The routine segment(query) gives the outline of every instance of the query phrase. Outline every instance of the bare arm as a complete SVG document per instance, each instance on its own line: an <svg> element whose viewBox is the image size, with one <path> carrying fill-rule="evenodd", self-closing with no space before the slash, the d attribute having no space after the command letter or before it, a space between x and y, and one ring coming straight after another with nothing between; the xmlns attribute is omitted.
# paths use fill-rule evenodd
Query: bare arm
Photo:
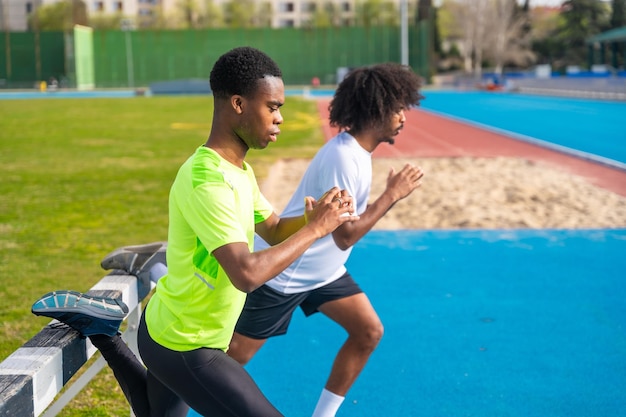
<svg viewBox="0 0 626 417"><path fill-rule="evenodd" d="M359 216L344 216L343 214L353 212L352 204L340 206L335 198L341 193L338 188L334 187L316 202L312 197L307 197L305 201L305 214L302 221L304 225L280 243L261 251L251 253L246 243L236 243L225 245L212 252L236 288L248 293L280 273L308 249L314 241L328 234L343 224L358 220ZM272 240L280 240L284 233L295 230L298 220L289 219L283 226L278 216L273 215L264 223L268 223L256 228L262 237Z"/></svg>
<svg viewBox="0 0 626 417"><path fill-rule="evenodd" d="M272 214L267 220L256 225L256 233L264 239L269 245L276 245L289 237L302 228L307 223L304 215L298 217L282 218L275 214Z"/></svg>
<svg viewBox="0 0 626 417"><path fill-rule="evenodd" d="M305 214L297 217L280 217L275 214L273 214L265 221L256 225L255 228L256 233L260 236L270 245L275 245L283 241L303 227L307 222L306 218L307 214L305 209ZM344 206L353 207L353 197L348 194L344 189L335 193L330 201L335 201L336 198L340 198ZM334 192L332 188L324 194L320 199L321 202L329 193ZM306 201L302 203L307 204Z"/></svg>
<svg viewBox="0 0 626 417"><path fill-rule="evenodd" d="M385 190L382 193L360 216L359 221L344 224L333 232L333 238L335 242L340 249L345 250L352 246L368 232L387 212L396 202L408 196L417 188L422 184L420 180L423 176L422 169L407 163L397 174L392 167L389 173Z"/></svg>

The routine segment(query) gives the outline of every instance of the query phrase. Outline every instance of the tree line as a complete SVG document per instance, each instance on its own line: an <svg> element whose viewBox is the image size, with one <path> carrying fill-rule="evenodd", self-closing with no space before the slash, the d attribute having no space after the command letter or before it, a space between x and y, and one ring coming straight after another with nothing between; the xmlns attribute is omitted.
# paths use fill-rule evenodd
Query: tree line
<svg viewBox="0 0 626 417"><path fill-rule="evenodd" d="M74 24L86 25L99 30L119 30L125 21L132 20L134 28L139 30L158 29L200 29L223 28L271 28L271 17L274 12L270 2L247 0L231 0L218 5L212 0L177 0L172 11L164 12L158 1L146 0L150 14L130 17L121 12L108 13L100 12L89 14L83 0L63 0L59 2L42 5L29 18L29 27L33 30L70 30ZM339 2L323 0L305 2L310 8L311 19L304 24L304 28L321 28L345 26L365 26L400 25L399 11L395 3L384 0L366 0L358 2L352 18L346 19ZM409 15L412 20L415 15L416 3L424 0L409 0Z"/></svg>
<svg viewBox="0 0 626 417"><path fill-rule="evenodd" d="M436 46L440 70L462 69L466 72L479 75L484 68L489 68L500 74L504 68L526 68L538 64L549 64L558 71L570 66L587 67L590 53L586 40L591 36L626 25L626 0L603 1L599 0L562 0L560 8L556 11L544 7L530 8L529 0L521 2L514 0L444 0L436 10L439 35L443 42ZM606 54L615 54L617 66L623 69L626 42L609 45L595 45L595 48L607 48Z"/></svg>
<svg viewBox="0 0 626 417"><path fill-rule="evenodd" d="M479 75L485 67L500 74L506 68L525 69L537 64L551 64L554 69L561 70L570 65L586 67L589 60L589 48L585 41L591 36L626 25L626 0L564 0L557 11L539 7L531 8L529 0L443 0L435 5L431 0L409 0L408 18L410 22L423 19L433 21L432 42L434 72L462 71ZM157 4L151 8L153 15L133 17L133 30L233 28L248 28L271 27L272 10L270 3L247 0L232 0L219 7L211 0L178 0L173 11L165 15ZM130 21L128 16L118 13L88 13L83 0L64 0L57 3L43 5L32 14L29 21L30 30L69 30L76 24L86 25L98 30L118 30ZM352 18L348 20L342 17L339 2L319 1L311 12L311 19L304 24L304 28L325 28L349 25L362 26L400 26L400 13L395 3L384 0L365 0L358 3ZM625 42L609 45L596 45L595 48L608 48L619 68L624 68Z"/></svg>

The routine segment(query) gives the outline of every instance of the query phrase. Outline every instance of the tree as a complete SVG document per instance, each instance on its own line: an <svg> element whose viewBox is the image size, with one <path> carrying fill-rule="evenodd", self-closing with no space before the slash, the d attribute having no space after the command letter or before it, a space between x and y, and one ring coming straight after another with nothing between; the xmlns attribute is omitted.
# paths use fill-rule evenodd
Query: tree
<svg viewBox="0 0 626 417"><path fill-rule="evenodd" d="M271 27L272 23L273 10L271 2L263 2L258 6L258 10L253 19L255 27L266 28Z"/></svg>
<svg viewBox="0 0 626 417"><path fill-rule="evenodd" d="M419 21L427 20L431 17L432 5L432 0L418 0L418 4L417 19Z"/></svg>
<svg viewBox="0 0 626 417"><path fill-rule="evenodd" d="M183 28L193 28L197 27L197 23L200 17L200 7L199 3L195 0L177 0L176 7L178 12L182 17L182 24Z"/></svg>
<svg viewBox="0 0 626 417"><path fill-rule="evenodd" d="M626 26L626 0L612 0L612 9L610 21L610 28L612 29L621 27ZM624 49L620 47L620 43L614 41L611 45L611 51L613 55L613 65L617 67L624 67Z"/></svg>
<svg viewBox="0 0 626 417"><path fill-rule="evenodd" d="M177 28L178 26L177 20L175 16L171 14L167 15L163 12L163 6L157 6L152 9L152 14L147 16L138 16L136 20L138 28L145 29L160 29Z"/></svg>
<svg viewBox="0 0 626 417"><path fill-rule="evenodd" d="M399 11L392 2L381 0L368 0L357 4L355 19L356 25L368 27L386 25L399 26L400 22L399 15Z"/></svg>
<svg viewBox="0 0 626 417"><path fill-rule="evenodd" d="M528 26L529 20L528 14L518 6L515 0L494 0L492 12L488 14L490 21L488 22L489 28L486 37L487 42L491 47L487 49L494 62L495 66L494 70L496 74L502 74L505 63L510 62L518 66L525 66L534 60L534 56L530 50L530 38Z"/></svg>
<svg viewBox="0 0 626 417"><path fill-rule="evenodd" d="M459 47L462 34L455 20L457 14L451 13L451 7L455 6L445 3L440 7L435 8L436 16L435 24L441 50L437 62L438 69L443 71L452 70L457 70L461 68L462 58Z"/></svg>
<svg viewBox="0 0 626 417"><path fill-rule="evenodd" d="M497 73L502 73L504 66L509 63L519 66L526 66L533 61L534 57L530 50L529 17L527 12L517 4L516 0L447 0L443 2L438 15L439 29L442 37L449 39L455 39L464 63L464 68L467 73L472 73L477 77L481 77L483 65L487 63L493 64ZM528 11L528 3L524 6Z"/></svg>
<svg viewBox="0 0 626 417"><path fill-rule="evenodd" d="M427 24L431 25L432 41L433 53L440 55L442 55L441 35L440 34L438 21L439 17L439 13L437 8L432 7L431 0L424 0L418 4L418 10L415 14L417 23L423 22L427 22Z"/></svg>
<svg viewBox="0 0 626 417"><path fill-rule="evenodd" d="M455 41L460 40L462 36L462 32L457 20L463 13L454 9L461 7L456 1L444 0L441 6L437 10L438 18L437 22L438 30L442 39L449 41Z"/></svg>
<svg viewBox="0 0 626 417"><path fill-rule="evenodd" d="M253 27L253 17L255 14L255 3L251 0L232 0L224 5L225 15L227 26L233 28L249 28Z"/></svg>
<svg viewBox="0 0 626 417"><path fill-rule="evenodd" d="M86 26L88 23L87 10L84 2L80 0L67 0L56 3L48 4L39 7L30 17L30 26L33 30L46 31L69 31L77 24Z"/></svg>
<svg viewBox="0 0 626 417"><path fill-rule="evenodd" d="M311 26L315 28L327 28L332 26L331 16L329 14L325 9L321 8L317 8L313 14L311 22Z"/></svg>
<svg viewBox="0 0 626 417"><path fill-rule="evenodd" d="M549 8L543 7L530 9L531 27L531 49L536 57L536 62L540 64L553 64L564 48L561 41L556 36L560 22L560 15Z"/></svg>
<svg viewBox="0 0 626 417"><path fill-rule="evenodd" d="M379 24L379 20L381 5L381 0L369 0L357 4L356 13L356 21L357 25L367 27L377 26Z"/></svg>
<svg viewBox="0 0 626 417"><path fill-rule="evenodd" d="M617 28L621 27L626 26L626 0L612 0L612 8L610 23L610 28Z"/></svg>
<svg viewBox="0 0 626 417"><path fill-rule="evenodd" d="M89 26L97 30L119 30L121 26L122 21L124 18L123 14L120 13L110 14L97 13L89 17Z"/></svg>
<svg viewBox="0 0 626 417"><path fill-rule="evenodd" d="M224 17L223 12L221 7L215 4L213 0L205 0L204 5L203 12L200 14L198 22L199 27L204 28L219 28L224 26Z"/></svg>
<svg viewBox="0 0 626 417"><path fill-rule="evenodd" d="M467 73L473 73L478 77L482 74L482 69L483 47L485 43L486 27L486 17L488 10L489 0L458 0L450 2L453 19L458 26L461 34L460 42L461 48L461 53L464 63L464 68Z"/></svg>
<svg viewBox="0 0 626 417"><path fill-rule="evenodd" d="M562 42L563 48L560 58L560 65L585 65L588 53L586 43L587 38L603 31L608 28L608 9L598 0L565 0L562 7L561 20L556 35L558 40Z"/></svg>

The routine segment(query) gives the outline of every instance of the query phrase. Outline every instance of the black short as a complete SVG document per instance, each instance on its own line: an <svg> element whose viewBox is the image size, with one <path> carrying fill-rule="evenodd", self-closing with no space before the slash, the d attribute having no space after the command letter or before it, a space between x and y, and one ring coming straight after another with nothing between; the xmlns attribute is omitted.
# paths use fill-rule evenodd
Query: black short
<svg viewBox="0 0 626 417"><path fill-rule="evenodd" d="M327 302L347 297L363 292L347 271L342 277L328 284L314 290L293 294L283 294L265 285L248 294L244 308L236 326L235 331L245 336L256 339L266 339L273 336L281 335L286 333L294 311L299 306L307 317L319 311L318 307Z"/></svg>

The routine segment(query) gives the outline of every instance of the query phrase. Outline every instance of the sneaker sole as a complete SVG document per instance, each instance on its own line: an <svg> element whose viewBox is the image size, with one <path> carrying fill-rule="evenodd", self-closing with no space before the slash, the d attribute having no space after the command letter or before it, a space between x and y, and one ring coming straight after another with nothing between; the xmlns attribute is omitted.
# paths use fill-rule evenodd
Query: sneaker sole
<svg viewBox="0 0 626 417"><path fill-rule="evenodd" d="M54 317L54 315L69 313L76 313L101 319L114 321L123 320L128 312L128 308L125 303L118 299L91 296L74 291L55 291L46 294L34 303L31 310L33 314Z"/></svg>

